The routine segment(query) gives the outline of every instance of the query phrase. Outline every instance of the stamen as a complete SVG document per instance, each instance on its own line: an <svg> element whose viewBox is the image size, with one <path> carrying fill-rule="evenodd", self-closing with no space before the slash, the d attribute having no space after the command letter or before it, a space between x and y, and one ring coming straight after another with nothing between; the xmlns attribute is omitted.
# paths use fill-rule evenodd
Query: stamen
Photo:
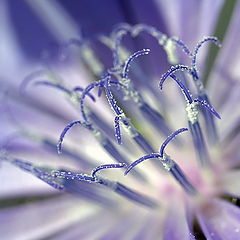
<svg viewBox="0 0 240 240"><path fill-rule="evenodd" d="M116 168L122 168L126 166L126 164L124 163L119 163L117 164L109 164L101 165L92 170L92 173L91 174L93 178L97 178L96 175L97 172L103 170L103 169Z"/></svg>
<svg viewBox="0 0 240 240"><path fill-rule="evenodd" d="M184 85L184 84L180 82L174 74L171 74L170 77L175 80L181 89L186 99L187 105L186 109L188 118L192 123L196 121L197 121L198 112L194 103L199 103L205 107L213 114L218 118L221 119L221 118L214 108L211 106L205 101L198 98L192 99L190 92Z"/></svg>
<svg viewBox="0 0 240 240"><path fill-rule="evenodd" d="M37 85L43 85L53 87L66 93L70 96L72 95L72 92L73 91L76 92L80 91L81 93L84 89L83 88L78 86L79 87L75 87L71 92L71 90L68 89L60 84L56 83L54 83L47 81L38 81L34 83ZM87 93L86 96L90 97L92 101L96 101L93 95L89 93Z"/></svg>
<svg viewBox="0 0 240 240"><path fill-rule="evenodd" d="M26 90L28 84L32 81L36 79L36 78L43 77L45 78L48 73L49 75L49 71L45 69L43 69L33 72L25 77L21 83L19 89L20 89L20 93L25 94L25 90Z"/></svg>
<svg viewBox="0 0 240 240"><path fill-rule="evenodd" d="M174 73L178 71L186 71L190 73L190 75L192 71L191 70L188 66L182 65L175 65L177 66L172 66L168 71L161 76L159 84L161 90L163 88L163 84L166 79Z"/></svg>
<svg viewBox="0 0 240 240"><path fill-rule="evenodd" d="M191 194L195 194L196 192L195 188L192 185L183 173L179 166L167 155L163 152L168 143L175 137L179 134L183 132L189 130L186 128L182 128L180 129L179 129L173 133L165 140L161 146L160 150L160 154L157 153L153 153L142 157L133 162L129 165L125 171L124 175L126 175L136 166L140 163L146 160L155 158L159 159L165 169L173 175L176 180L177 180L187 193Z"/></svg>
<svg viewBox="0 0 240 240"><path fill-rule="evenodd" d="M149 119L152 124L167 136L171 132L164 119L160 114L152 109L149 105L144 102L141 96L133 87L130 83L130 79L128 78L129 79L124 78L122 73L121 79L119 81L125 85L126 85L126 92L125 94L130 97L134 102L138 104L139 107L141 112ZM124 26L123 27L124 34L123 32L119 33L121 37L126 34L128 33L131 28L128 24L126 30ZM114 64L114 73L117 74L116 69L122 69L122 65L115 66ZM125 67L126 69L130 68L127 66L130 65L130 61L128 62L127 60ZM125 70L125 72L124 76L127 77L127 72L129 72ZM109 71L110 74L113 74L113 71ZM132 61L134 58L129 57ZM114 32L115 36L118 33ZM138 51L136 54L139 55ZM120 31L122 30L120 26ZM147 49L146 53L149 51ZM163 37L163 34L160 35ZM139 52L143 53L142 51ZM115 30L118 31L118 30L119 29Z"/></svg>
<svg viewBox="0 0 240 240"><path fill-rule="evenodd" d="M189 126L192 136L195 148L199 161L202 166L206 166L209 165L209 159L206 147L202 133L198 120L198 112L199 114L197 107L198 102L199 102L215 115L216 110L211 110L210 106L208 107L206 102L205 104L200 102L197 98L193 100L192 100L190 92L186 88L183 83L180 82L175 75L170 75L178 84L181 88L184 94L187 103L186 108L187 116L189 124Z"/></svg>
<svg viewBox="0 0 240 240"><path fill-rule="evenodd" d="M205 92L205 90L203 84L198 75L197 71L196 62L196 58L199 50L203 44L209 41L213 42L214 43L219 47L221 47L221 45L219 41L216 37L206 37L201 41L199 42L192 53L190 53L191 60L191 74L198 92L198 95L199 99L205 100L207 104L211 107L211 105ZM206 109L209 106L205 106L205 109L201 107L202 114L203 112L204 119L207 129L207 133L212 143L216 143L217 139L217 133L216 128L213 117L210 113L210 112L216 116L217 117L219 116L214 109L212 112L210 109L207 112Z"/></svg>
<svg viewBox="0 0 240 240"><path fill-rule="evenodd" d="M86 174L75 174L70 172L62 171L52 171L52 177L57 178L63 178L69 180L75 180L79 181L90 182L103 185L108 188L122 196L126 198L134 201L147 206L150 207L156 207L157 205L153 200L134 191L120 183L116 182L96 176L97 172L103 169L116 168L121 168L127 166L123 163L119 163L121 164L111 164L101 165L96 168L92 171L92 175L90 176Z"/></svg>
<svg viewBox="0 0 240 240"><path fill-rule="evenodd" d="M118 86L122 88L127 88L124 85L116 81L111 81L113 80L109 79L110 75L108 74L105 78L97 82L92 83L87 86L82 92L82 95L80 99L80 110L83 118L85 122L90 122L85 111L84 106L84 101L86 96L94 89L98 87L105 88L106 92L109 102L116 113L119 113L121 111L119 107L117 106L116 101L113 97L110 90L108 85L111 84Z"/></svg>
<svg viewBox="0 0 240 240"><path fill-rule="evenodd" d="M125 65L123 69L122 77L124 78L128 78L127 77L129 70L130 65L133 60L140 56L149 54L150 50L151 49L144 49L139 51L138 51L131 55L125 63Z"/></svg>
<svg viewBox="0 0 240 240"><path fill-rule="evenodd" d="M93 133L97 140L108 153L115 159L120 163L123 163L128 164L128 162L119 152L109 139L99 131L93 128L92 125L90 125L87 123L79 121L75 121L71 123L70 123L65 127L60 136L57 148L59 154L62 153L62 145L64 138L66 134L72 127L76 125L80 125L84 127L93 132ZM134 176L138 178L140 180L145 180L145 179L142 175L137 172L135 172Z"/></svg>
<svg viewBox="0 0 240 240"><path fill-rule="evenodd" d="M109 86L110 88L111 84L121 87L126 89L126 86L116 81L112 81L109 74L108 73L104 79L97 82L89 85L82 91L82 95L80 99L80 104L81 112L83 117L86 122L90 122L89 121L85 112L84 107L84 99L87 93L88 95L90 91L97 87L104 87L106 92L106 96L111 107L117 116L116 116L114 121L115 125L115 133L118 144L121 144L121 133L119 121L121 120L121 116L123 113L122 109L117 105L116 101L111 92Z"/></svg>
<svg viewBox="0 0 240 240"><path fill-rule="evenodd" d="M33 84L38 85L43 85L52 87L62 91L68 94L69 96L71 93L71 91L66 88L65 87L61 85L56 83L52 83L48 81L37 81Z"/></svg>
<svg viewBox="0 0 240 240"><path fill-rule="evenodd" d="M80 121L76 121L69 123L64 129L61 134L59 138L58 144L57 147L58 154L61 154L62 152L62 146L64 138L66 134L70 129L76 125L80 125L90 130L92 129L90 125Z"/></svg>
<svg viewBox="0 0 240 240"><path fill-rule="evenodd" d="M172 174L173 176L188 194L193 194L193 195L197 193L196 189L193 186L186 177L180 168L170 157L165 154L164 154L162 158L160 154L156 154L152 153L154 154L147 155L135 161L129 165L124 174L125 175L127 175L132 169L134 167L143 161L146 160L154 158L158 158L166 170Z"/></svg>
<svg viewBox="0 0 240 240"><path fill-rule="evenodd" d="M126 170L124 174L125 175L126 175L136 166L142 162L149 159L156 158L161 158L161 155L157 153L151 153L153 154L146 155L136 160L129 165Z"/></svg>
<svg viewBox="0 0 240 240"><path fill-rule="evenodd" d="M164 154L164 150L169 142L173 140L173 138L174 138L179 134L185 131L189 131L188 130L187 128L181 128L179 129L171 134L171 135L167 137L167 138L162 144L160 150L160 155L162 158Z"/></svg>
<svg viewBox="0 0 240 240"><path fill-rule="evenodd" d="M193 53L192 54L193 58L192 56L192 68L195 69L196 69L196 57L199 50L203 44L209 41L213 42L215 44L219 47L221 47L221 44L217 37L208 36L210 37L206 37L198 43Z"/></svg>
<svg viewBox="0 0 240 240"><path fill-rule="evenodd" d="M47 173L40 168L34 166L32 163L23 161L19 159L13 159L5 155L1 154L1 159L7 161L24 170L32 174L48 184L52 187L58 190L67 190L61 182L63 181L57 182L56 179L77 180L75 181L94 183L103 185L108 188L126 198L147 206L150 207L155 207L158 205L154 201L147 197L140 194L117 182L112 181L105 179L96 177L96 173L102 169L113 168L121 168L125 166L125 163L117 164L110 164L102 165L98 167L92 171L92 176L86 174L78 173L73 173L69 171L52 170L51 173Z"/></svg>

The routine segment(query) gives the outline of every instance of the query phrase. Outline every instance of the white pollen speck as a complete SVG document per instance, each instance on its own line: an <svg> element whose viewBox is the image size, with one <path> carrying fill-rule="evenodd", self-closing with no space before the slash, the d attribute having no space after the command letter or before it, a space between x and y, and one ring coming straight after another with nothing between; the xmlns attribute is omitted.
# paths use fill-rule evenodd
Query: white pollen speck
<svg viewBox="0 0 240 240"><path fill-rule="evenodd" d="M190 104L189 102L186 107L187 115L188 119L192 124L196 122L197 120L198 115L199 111L197 109L197 103L194 102Z"/></svg>

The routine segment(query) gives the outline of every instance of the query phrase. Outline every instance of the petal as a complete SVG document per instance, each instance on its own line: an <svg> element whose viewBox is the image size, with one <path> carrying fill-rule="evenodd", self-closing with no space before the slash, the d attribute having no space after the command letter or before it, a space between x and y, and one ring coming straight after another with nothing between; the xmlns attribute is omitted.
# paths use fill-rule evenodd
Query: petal
<svg viewBox="0 0 240 240"><path fill-rule="evenodd" d="M163 239L166 240L179 240L179 239L183 240L187 240L194 239L194 237L190 231L190 230L187 219L185 206L181 203L177 203L176 201L172 202L169 206L169 209L166 216L166 220L164 224L164 228Z"/></svg>
<svg viewBox="0 0 240 240"><path fill-rule="evenodd" d="M86 202L82 202L72 197L66 196L61 196L56 199L47 200L31 203L9 208L0 209L0 215L1 237L3 239L16 239L20 240L33 239L42 239L51 233L59 230L94 213L99 213L94 205L90 205Z"/></svg>
<svg viewBox="0 0 240 240"><path fill-rule="evenodd" d="M222 240L220 239L229 240L240 240L240 227L239 223L240 217L240 209L230 203L220 200L214 200L198 213L197 216L198 220L203 231L208 240Z"/></svg>

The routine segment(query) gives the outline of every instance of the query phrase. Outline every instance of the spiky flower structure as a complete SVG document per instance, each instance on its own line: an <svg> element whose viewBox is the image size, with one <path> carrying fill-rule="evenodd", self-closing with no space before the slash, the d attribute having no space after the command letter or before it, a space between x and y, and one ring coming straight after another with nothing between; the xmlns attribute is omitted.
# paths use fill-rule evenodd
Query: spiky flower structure
<svg viewBox="0 0 240 240"><path fill-rule="evenodd" d="M106 70L88 43L72 39L61 48L61 56L71 55L72 45L77 45L85 65L96 75L102 74L97 80L80 87L76 74L77 66L66 68L45 69L32 73L22 82L20 98L28 98L27 107L34 109L32 116L22 124L18 118L24 111L17 114L12 112L11 119L19 129L2 143L1 161L3 165L12 165L39 179L50 186L47 190L46 199L33 204L30 208L23 209L15 216L23 221L38 218L46 222L45 227L48 239L181 239L227 239L235 240L240 239L239 180L240 174L238 168L238 135L232 137L232 131L225 133L220 129L229 122L223 109L219 109L212 104L211 90L204 89L202 72L197 69L198 64L197 57L200 50L209 43L222 47L217 37L204 37L192 51L183 41L173 37L169 37L153 27L142 24L132 25L122 24L115 28L110 36L100 36L99 41L109 47L113 55L113 65ZM131 54L124 45L124 38L129 36L135 39L142 34L147 34L157 40L159 47L165 50L170 66L155 82L151 81L144 75L139 63L151 53L151 49L141 49ZM39 106L27 93L31 91L37 91L41 98L47 98L49 106ZM189 65L182 65L179 59L179 49L188 60ZM28 120L35 122L34 128L28 128ZM34 158L40 154L43 159L39 162ZM54 125L55 119L61 119L60 123ZM234 108L229 101L227 108ZM35 114L39 109L42 114ZM8 113L12 109L8 105Z"/></svg>

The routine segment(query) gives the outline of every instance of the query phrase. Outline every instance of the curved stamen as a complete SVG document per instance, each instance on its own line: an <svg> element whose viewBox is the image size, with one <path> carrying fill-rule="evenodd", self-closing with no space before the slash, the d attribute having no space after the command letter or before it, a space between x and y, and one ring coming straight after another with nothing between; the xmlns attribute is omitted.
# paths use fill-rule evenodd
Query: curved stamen
<svg viewBox="0 0 240 240"><path fill-rule="evenodd" d="M112 94L111 90L110 89L111 84L118 86L125 89L126 91L127 87L117 81L115 81L111 80L111 74L107 74L104 79L97 82L89 85L82 91L82 95L80 99L80 106L82 115L85 121L85 122L89 123L89 121L84 109L84 99L86 95L90 93L90 91L97 87L105 88L106 94L107 99L112 109L117 116L116 116L114 121L115 125L115 134L118 144L121 144L121 137L120 122L119 122L121 119L120 115L124 114L123 113L123 110L118 106L116 101Z"/></svg>
<svg viewBox="0 0 240 240"><path fill-rule="evenodd" d="M21 83L19 89L20 89L20 93L24 94L27 86L29 83L37 78L42 77L46 77L46 75L50 72L46 69L40 69L42 70L38 70L34 72L33 72L25 77Z"/></svg>
<svg viewBox="0 0 240 240"><path fill-rule="evenodd" d="M192 56L192 68L196 69L196 58L199 50L203 44L209 41L213 42L215 44L219 47L221 47L221 44L217 37L209 36L210 37L206 37L198 43L193 53L192 54L193 58Z"/></svg>
<svg viewBox="0 0 240 240"><path fill-rule="evenodd" d="M216 110L205 101L197 98L193 100L195 101L193 102L197 102L204 106L204 107L218 118L221 119L220 115L216 112Z"/></svg>
<svg viewBox="0 0 240 240"><path fill-rule="evenodd" d="M194 107L193 102L199 103L205 107L213 114L218 118L221 119L220 115L219 115L213 107L205 101L198 98L197 98L193 100L191 96L190 92L185 86L182 82L177 79L176 75L172 74L169 76L176 81L179 86L182 90L186 98L188 107L186 108L187 112L188 110L192 111ZM192 113L191 111L190 114Z"/></svg>
<svg viewBox="0 0 240 240"><path fill-rule="evenodd" d="M129 70L130 65L133 60L140 56L149 54L150 50L151 49L143 49L141 50L136 52L129 57L124 66L122 76L123 78L127 78L127 77Z"/></svg>
<svg viewBox="0 0 240 240"><path fill-rule="evenodd" d="M63 86L59 84L50 82L48 81L37 81L33 84L39 85L43 85L48 86L55 88L57 88L57 89L62 91L70 95L71 93L72 92Z"/></svg>
<svg viewBox="0 0 240 240"><path fill-rule="evenodd" d="M61 179L72 180L77 180L75 181L94 183L103 185L108 188L112 191L128 199L144 205L150 207L156 207L157 205L153 200L148 197L141 194L133 190L118 182L117 182L102 178L98 178L95 176L97 172L103 169L112 168L121 168L127 165L123 163L117 164L110 164L102 165L93 170L91 175L79 173L73 173L69 171L53 170L48 173L43 169L47 168L40 168L35 166L31 163L18 159L13 159L9 157L2 153L0 156L0 160L7 161L18 167L23 170L32 174L36 177L48 184L52 187L58 190L68 190L68 186L64 183L62 183Z"/></svg>
<svg viewBox="0 0 240 240"><path fill-rule="evenodd" d="M115 164L107 164L101 165L92 170L92 173L91 174L93 178L97 178L96 174L97 172L105 169L114 168L122 168L126 166L126 164L124 163L119 163Z"/></svg>
<svg viewBox="0 0 240 240"><path fill-rule="evenodd" d="M64 129L60 135L59 140L57 146L57 150L60 155L62 152L62 146L64 138L66 134L70 129L76 125L80 125L90 130L91 130L91 126L83 122L79 121L76 121L69 123Z"/></svg>
<svg viewBox="0 0 240 240"><path fill-rule="evenodd" d="M135 161L128 166L124 174L125 175L126 175L137 165L146 160L154 158L161 158L161 155L157 153L154 153L147 155L140 158Z"/></svg>
<svg viewBox="0 0 240 240"><path fill-rule="evenodd" d="M191 70L188 66L184 65L177 65L173 67L172 67L165 73L161 76L159 84L161 90L163 88L163 84L166 79L174 73L178 71L186 71L190 73L190 75L192 71Z"/></svg>
<svg viewBox="0 0 240 240"><path fill-rule="evenodd" d="M179 129L171 134L171 135L167 137L167 138L163 143L161 146L160 151L160 155L162 158L164 154L164 150L169 142L173 140L173 138L174 138L179 134L185 131L189 131L188 130L187 128L181 128Z"/></svg>
<svg viewBox="0 0 240 240"><path fill-rule="evenodd" d="M182 82L177 79L176 75L172 74L169 76L174 79L182 90L186 98L190 104L193 102L193 101L189 92L189 91Z"/></svg>
<svg viewBox="0 0 240 240"><path fill-rule="evenodd" d="M70 96L72 93L72 91L80 91L81 93L83 90L83 88L81 87L75 87L71 92L71 90L68 89L60 84L56 83L54 83L47 81L36 81L35 84L38 85L43 85L53 87L66 93ZM91 100L95 102L96 101L93 95L89 93L87 94L86 95L91 98Z"/></svg>

